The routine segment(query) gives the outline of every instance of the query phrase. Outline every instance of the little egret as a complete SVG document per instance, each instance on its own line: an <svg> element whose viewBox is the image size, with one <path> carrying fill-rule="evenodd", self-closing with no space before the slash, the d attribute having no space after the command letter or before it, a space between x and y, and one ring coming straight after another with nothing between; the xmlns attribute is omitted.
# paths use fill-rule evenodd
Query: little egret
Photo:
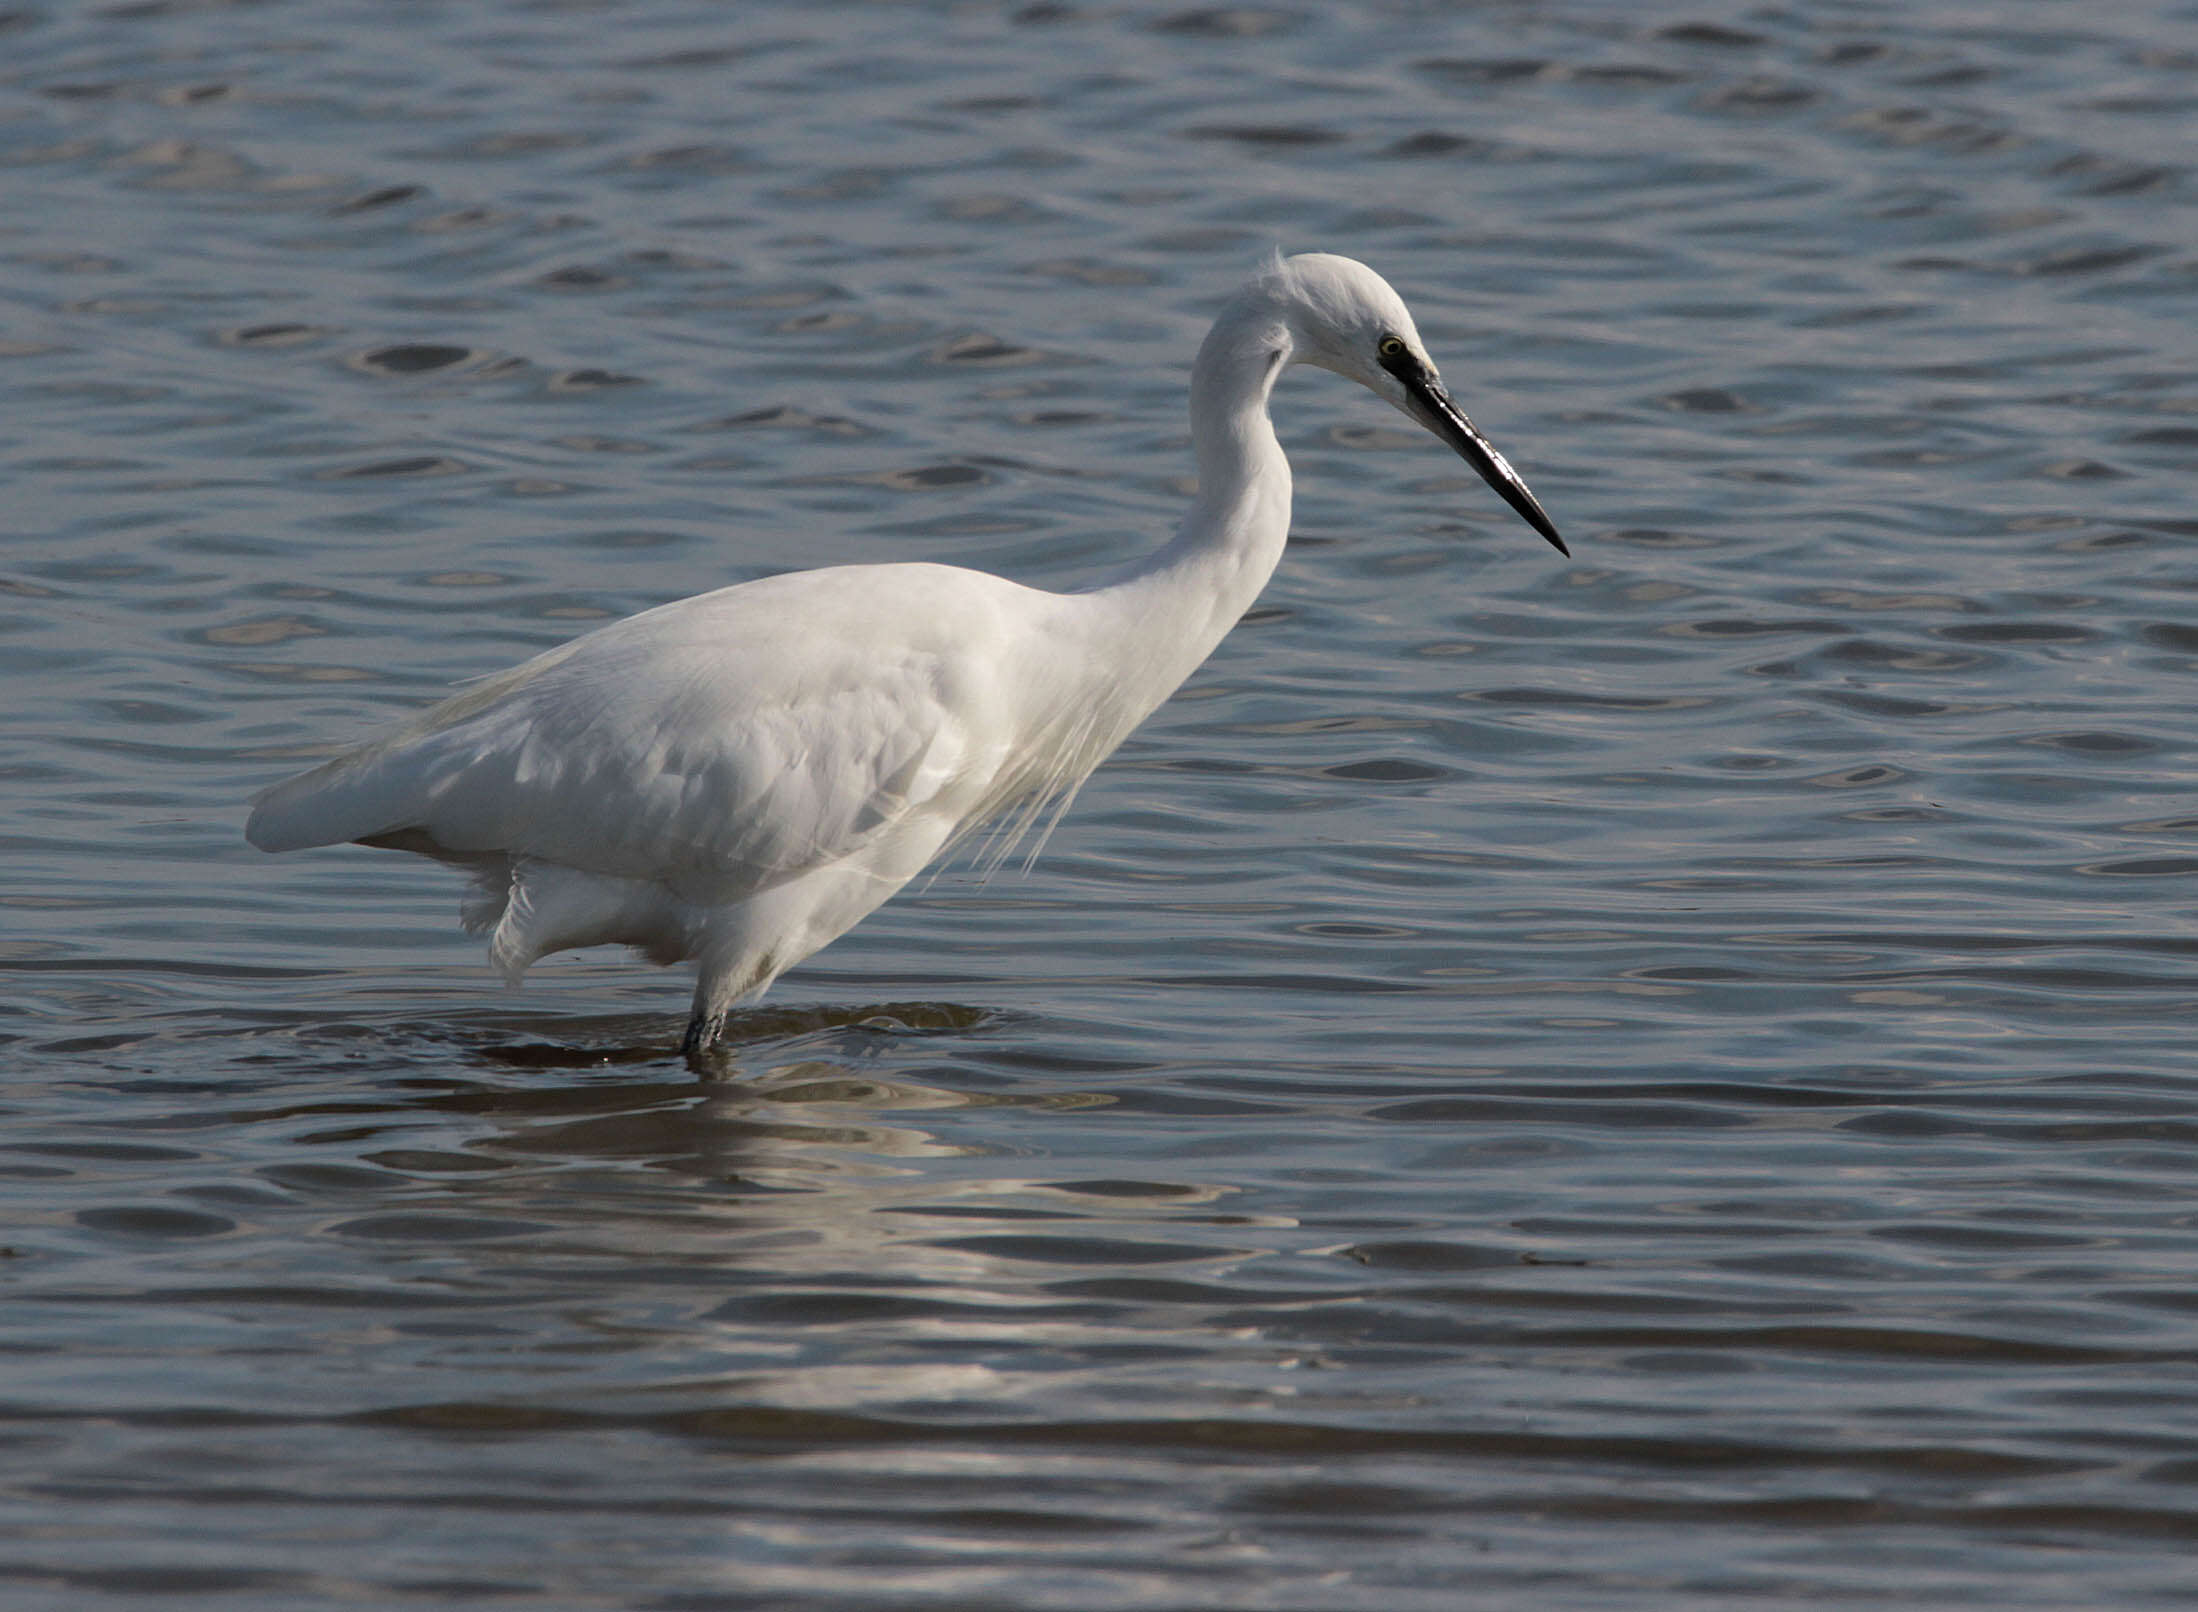
<svg viewBox="0 0 2198 1612"><path fill-rule="evenodd" d="M403 726L260 794L245 832L266 852L348 842L419 853L466 869L475 882L461 916L509 983L550 951L621 942L661 965L693 959L699 970L683 1051L703 1058L732 1007L856 924L953 843L990 823L1010 846L1049 809L1057 816L1094 768L1203 661L1254 600L1280 561L1290 523L1291 473L1268 417L1269 391L1287 363L1310 363L1360 382L1450 445L1559 553L1569 552L1533 493L1446 392L1402 300L1379 275L1347 257L1312 253L1270 262L1219 315L1191 368L1190 413L1199 491L1175 538L1155 553L1078 592L1058 594L931 562L849 565L767 577L653 608L574 640L451 696Z"/></svg>

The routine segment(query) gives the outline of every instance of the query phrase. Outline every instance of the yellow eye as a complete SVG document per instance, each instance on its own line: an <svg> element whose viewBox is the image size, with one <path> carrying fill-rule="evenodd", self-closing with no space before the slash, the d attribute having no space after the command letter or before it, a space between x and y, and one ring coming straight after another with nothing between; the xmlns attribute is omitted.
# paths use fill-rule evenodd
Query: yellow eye
<svg viewBox="0 0 2198 1612"><path fill-rule="evenodd" d="M1377 347L1379 355L1385 357L1394 357L1402 355L1405 350L1405 344L1396 336L1387 336L1380 340Z"/></svg>

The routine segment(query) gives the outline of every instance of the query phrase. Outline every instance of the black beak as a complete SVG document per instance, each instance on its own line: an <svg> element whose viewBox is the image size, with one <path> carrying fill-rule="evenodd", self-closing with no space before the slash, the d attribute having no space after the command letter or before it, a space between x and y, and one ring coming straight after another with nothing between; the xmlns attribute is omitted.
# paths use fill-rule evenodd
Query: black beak
<svg viewBox="0 0 2198 1612"><path fill-rule="evenodd" d="M1413 416L1449 444L1512 507L1562 555L1570 552L1554 525L1522 478L1456 405L1431 372L1416 363L1409 367L1384 365L1404 384Z"/></svg>

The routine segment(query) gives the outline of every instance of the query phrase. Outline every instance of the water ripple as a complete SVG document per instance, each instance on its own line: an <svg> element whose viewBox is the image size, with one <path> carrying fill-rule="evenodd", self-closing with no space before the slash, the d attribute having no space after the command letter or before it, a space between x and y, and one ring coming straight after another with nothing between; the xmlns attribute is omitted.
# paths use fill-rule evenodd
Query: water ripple
<svg viewBox="0 0 2198 1612"><path fill-rule="evenodd" d="M518 6L387 18L330 7L154 4L0 11L0 155L22 230L0 241L13 536L0 575L12 880L0 895L9 1312L10 1590L53 1605L495 1599L498 1604L1358 1608L1512 1603L2153 1605L2188 1596L2191 1501L2193 815L2188 460L2194 425L2187 20L2162 3L2076 14L1525 9L1503 18L1424 5L903 8L887 31L784 8ZM911 889L742 1019L728 1077L697 1084L673 1063L680 985L610 954L558 960L509 998L453 924L459 880L364 849L259 859L236 836L253 790L459 682L660 600L794 566L925 557L1072 587L1154 544L1189 492L1185 354L1226 290L1273 245L1359 254L1397 281L1451 382L1575 540L1565 567L1395 414L1314 374L1285 381L1275 411L1299 476L1291 553L1219 656L1096 777L1032 874Z"/></svg>

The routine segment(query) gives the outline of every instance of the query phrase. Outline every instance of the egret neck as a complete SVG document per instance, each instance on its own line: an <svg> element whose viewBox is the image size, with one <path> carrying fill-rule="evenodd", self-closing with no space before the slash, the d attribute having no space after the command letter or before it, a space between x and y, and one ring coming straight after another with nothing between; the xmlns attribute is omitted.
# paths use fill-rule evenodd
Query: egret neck
<svg viewBox="0 0 2198 1612"><path fill-rule="evenodd" d="M1112 667L1118 698L1136 707L1128 727L1143 719L1196 669L1257 599L1283 555L1291 520L1292 474L1268 414L1272 386L1293 355L1291 332L1257 285L1241 295L1223 312L1199 349L1191 372L1190 413L1198 486L1195 500L1169 544L1075 598L1090 612L1097 639L1091 664Z"/></svg>

